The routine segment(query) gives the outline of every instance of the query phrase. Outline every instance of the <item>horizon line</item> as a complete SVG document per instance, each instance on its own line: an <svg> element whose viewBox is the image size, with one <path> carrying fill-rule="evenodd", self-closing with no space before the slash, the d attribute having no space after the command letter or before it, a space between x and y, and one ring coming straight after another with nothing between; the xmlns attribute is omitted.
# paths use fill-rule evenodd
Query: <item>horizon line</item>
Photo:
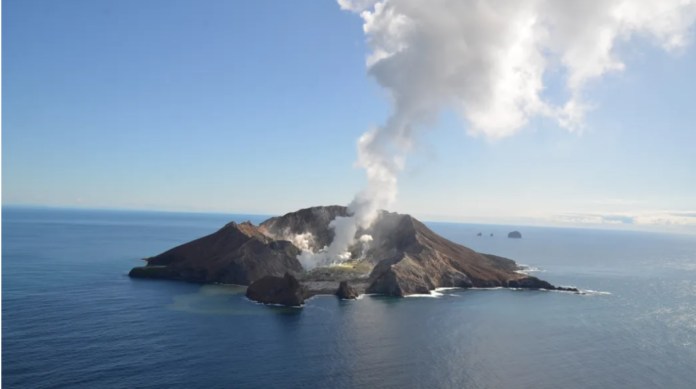
<svg viewBox="0 0 696 389"><path fill-rule="evenodd" d="M100 211L132 212L155 213L205 214L212 215L230 215L251 216L272 217L281 216L297 211L286 212L281 214L245 212L217 211L193 210L177 210L167 209L145 208L111 207L89 206L70 206L35 204L9 203L10 204L2 203L0 207L5 208L42 209L55 210ZM579 223L568 226L554 225L541 223L537 225L531 224L510 224L487 222L444 221L432 220L421 220L408 213L403 214L411 216L424 223L475 225L506 226L515 227L548 228L555 229L607 231L645 233L675 235L685 235L692 236L696 235L696 231L660 231L653 229L640 229L601 227L597 227L600 225ZM311 207L306 207L299 209L313 208Z"/></svg>

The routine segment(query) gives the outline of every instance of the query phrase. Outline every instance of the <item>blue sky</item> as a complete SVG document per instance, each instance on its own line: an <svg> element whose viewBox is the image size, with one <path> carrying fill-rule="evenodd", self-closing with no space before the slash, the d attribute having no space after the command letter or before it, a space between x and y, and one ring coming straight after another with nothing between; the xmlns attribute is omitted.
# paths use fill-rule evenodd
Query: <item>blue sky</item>
<svg viewBox="0 0 696 389"><path fill-rule="evenodd" d="M2 203L8 204L278 214L313 205L347 204L365 183L364 172L354 166L357 137L389 116L390 105L384 91L366 74L365 59L368 51L360 17L341 10L333 1L273 2L185 1L7 1L3 2ZM393 209L429 220L648 229L662 231L693 232L695 224L664 226L660 221L635 224L636 217L674 214L696 218L696 63L694 44L676 52L664 52L647 41L632 39L619 48L627 69L590 82L584 93L593 106L582 132L568 132L550 120L536 119L515 135L497 140L467 135L467 122L446 110L418 144L400 177L399 198ZM564 94L559 72L546 76L550 98Z"/></svg>

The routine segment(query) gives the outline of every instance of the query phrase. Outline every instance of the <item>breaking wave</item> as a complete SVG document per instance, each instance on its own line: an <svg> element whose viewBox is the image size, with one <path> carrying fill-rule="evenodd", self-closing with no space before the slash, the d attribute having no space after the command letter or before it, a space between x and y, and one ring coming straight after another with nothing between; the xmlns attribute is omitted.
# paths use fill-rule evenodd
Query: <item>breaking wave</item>
<svg viewBox="0 0 696 389"><path fill-rule="evenodd" d="M252 300L244 296L244 300L257 305L268 306L278 307L296 309L300 309L302 308L306 305L304 304L297 306L289 306L281 304L263 303L255 301ZM306 300L307 301L310 299Z"/></svg>
<svg viewBox="0 0 696 389"><path fill-rule="evenodd" d="M545 273L546 271L542 269L524 264L519 264L518 266L518 270L515 271L516 273L528 275L532 273Z"/></svg>
<svg viewBox="0 0 696 389"><path fill-rule="evenodd" d="M443 296L445 295L436 289L435 290L431 290L428 294L413 294L405 296L404 297L408 298L415 297L419 297L438 298Z"/></svg>
<svg viewBox="0 0 696 389"><path fill-rule="evenodd" d="M601 291L597 291L589 289L585 289L587 290L579 290L579 294L584 295L611 295L611 292Z"/></svg>

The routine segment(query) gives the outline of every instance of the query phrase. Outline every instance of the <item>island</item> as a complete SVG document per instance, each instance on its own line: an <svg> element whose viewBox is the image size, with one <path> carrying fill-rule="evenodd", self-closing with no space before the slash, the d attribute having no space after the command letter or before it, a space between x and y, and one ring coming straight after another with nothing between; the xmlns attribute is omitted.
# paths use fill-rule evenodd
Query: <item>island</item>
<svg viewBox="0 0 696 389"><path fill-rule="evenodd" d="M353 299L363 293L401 297L416 294L426 294L435 289L444 287L465 288L488 288L501 287L555 290L578 292L573 288L557 287L538 278L516 272L520 269L514 260L494 255L480 253L441 237L412 216L382 211L369 228L357 231L355 243L340 263L305 269L298 258L304 251L319 252L331 243L334 234L328 224L337 217L349 216L348 208L341 206L322 206L304 209L268 219L256 226L249 222L239 223L231 222L214 233L176 247L153 257L145 258L147 265L131 269L129 276L136 278L164 279L206 283L232 284L248 286L247 298L260 303L301 306L307 298L320 294L336 295L344 299ZM370 239L356 239L368 235Z"/></svg>
<svg viewBox="0 0 696 389"><path fill-rule="evenodd" d="M513 231L508 234L508 238L513 238L517 239L522 238L521 233L518 231Z"/></svg>

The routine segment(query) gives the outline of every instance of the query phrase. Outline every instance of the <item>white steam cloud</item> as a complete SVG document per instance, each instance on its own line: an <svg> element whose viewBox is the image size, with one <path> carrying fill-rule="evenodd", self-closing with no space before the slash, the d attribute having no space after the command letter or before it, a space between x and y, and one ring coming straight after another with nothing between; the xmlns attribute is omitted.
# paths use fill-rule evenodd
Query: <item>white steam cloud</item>
<svg viewBox="0 0 696 389"><path fill-rule="evenodd" d="M384 125L370 130L359 139L357 165L365 169L369 186L357 195L348 207L353 216L334 220L335 239L317 260L331 260L342 255L355 243L355 235L359 228L368 228L380 209L386 208L396 199L398 175L419 131L433 122L443 109L452 109L468 122L468 133L494 139L512 135L521 129L534 117L544 117L556 120L560 126L572 131L581 128L589 104L583 99L582 92L587 83L608 73L623 70L625 66L616 52L617 45L634 37L646 38L669 52L687 45L696 15L696 0L342 0L337 0L341 8L360 15L370 52L367 58L368 73L389 92L392 102L392 114ZM550 69L565 77L565 84L570 96L567 101L555 104L543 98L544 77Z"/></svg>

